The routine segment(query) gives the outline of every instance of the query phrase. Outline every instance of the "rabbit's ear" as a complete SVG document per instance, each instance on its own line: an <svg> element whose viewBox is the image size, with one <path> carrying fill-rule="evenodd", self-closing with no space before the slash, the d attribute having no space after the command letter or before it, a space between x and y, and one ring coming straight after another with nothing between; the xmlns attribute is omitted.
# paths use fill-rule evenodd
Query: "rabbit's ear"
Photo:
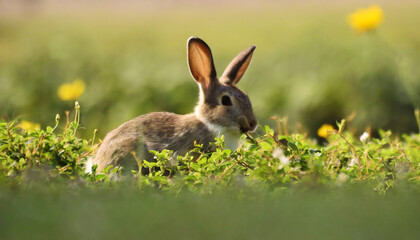
<svg viewBox="0 0 420 240"><path fill-rule="evenodd" d="M187 44L188 58L188 62L191 74L196 81L200 84L207 89L217 80L216 70L215 69L212 54L210 49L208 45L204 41L199 38L195 37L190 37Z"/></svg>
<svg viewBox="0 0 420 240"><path fill-rule="evenodd" d="M254 49L255 50L256 46L251 46L251 47L245 50L240 53L233 59L224 72L221 78L220 77L220 82L228 84L236 85L240 80L248 67L251 61L253 54Z"/></svg>

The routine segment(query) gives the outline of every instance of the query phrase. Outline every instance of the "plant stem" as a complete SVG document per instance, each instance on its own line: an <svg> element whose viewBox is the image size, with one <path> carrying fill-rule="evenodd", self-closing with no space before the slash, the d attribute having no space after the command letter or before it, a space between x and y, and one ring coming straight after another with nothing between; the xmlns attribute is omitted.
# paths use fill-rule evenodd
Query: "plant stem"
<svg viewBox="0 0 420 240"><path fill-rule="evenodd" d="M389 142L392 146L394 146L401 152L408 163L410 167L414 173L417 179L418 181L419 179L419 177L416 171L416 170L409 159L408 158L408 157L403 149L397 144L393 142L390 138L390 133L388 133L386 134Z"/></svg>
<svg viewBox="0 0 420 240"><path fill-rule="evenodd" d="M359 170L361 165L359 155L358 157L357 152L353 145L348 141L340 131L334 131L338 134L339 134L340 137L344 139L347 144L352 150L354 152L354 156L356 157L358 164L359 168Z"/></svg>

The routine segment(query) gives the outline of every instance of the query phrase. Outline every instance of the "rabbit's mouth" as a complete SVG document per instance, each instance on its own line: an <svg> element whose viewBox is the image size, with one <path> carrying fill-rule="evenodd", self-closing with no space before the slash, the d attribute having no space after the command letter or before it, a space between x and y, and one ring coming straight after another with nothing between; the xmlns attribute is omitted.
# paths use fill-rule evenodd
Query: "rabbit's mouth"
<svg viewBox="0 0 420 240"><path fill-rule="evenodd" d="M241 133L245 133L254 131L256 129L257 125L257 124L256 120L251 120L251 121L246 118L247 117L242 116L237 118L237 121L239 125L239 130L240 128Z"/></svg>
<svg viewBox="0 0 420 240"><path fill-rule="evenodd" d="M241 125L240 130L240 132L243 133L253 132L255 129L256 128L250 128L242 127Z"/></svg>

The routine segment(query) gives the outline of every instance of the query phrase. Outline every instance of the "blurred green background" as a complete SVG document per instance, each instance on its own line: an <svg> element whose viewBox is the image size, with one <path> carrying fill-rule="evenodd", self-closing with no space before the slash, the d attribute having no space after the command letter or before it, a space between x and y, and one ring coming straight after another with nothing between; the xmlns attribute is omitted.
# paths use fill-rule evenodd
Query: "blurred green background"
<svg viewBox="0 0 420 240"><path fill-rule="evenodd" d="M99 136L103 137L107 132L133 117L152 111L167 111L185 114L192 111L198 97L198 89L189 72L186 61L186 40L193 35L203 38L212 49L219 76L235 54L252 45L258 45L253 60L239 87L249 94L260 123L272 123L268 118L273 115L288 116L290 129L295 130L300 123L312 136L323 123L332 123L353 113L357 114L351 126L361 132L367 127L391 129L400 132L417 131L413 110L420 107L420 25L420 3L416 1L375 1L384 11L384 21L374 33L358 34L348 25L347 16L358 8L369 7L372 3L365 1L251 1L213 1L202 3L191 1L88 1L39 1L0 1L0 117L10 120L18 117L40 123L42 127L54 124L55 115L59 113L64 119L64 112L73 108L74 101L61 101L57 95L58 87L79 78L86 82L86 90L79 99L82 113L83 136L91 136L95 128L99 129Z"/></svg>
<svg viewBox="0 0 420 240"><path fill-rule="evenodd" d="M186 192L176 195L157 191L142 192L132 188L116 188L100 190L82 189L78 191L69 191L69 185L50 191L31 189L12 192L2 189L6 194L0 195L0 238L5 239L120 239L238 239L346 239L419 239L419 223L420 210L418 206L420 192L402 187L399 191L390 193L385 197L359 187L330 191L316 188L309 192L302 189L286 193L269 196L262 194L245 194L246 198L238 199L233 192L216 192L211 195L199 196Z"/></svg>

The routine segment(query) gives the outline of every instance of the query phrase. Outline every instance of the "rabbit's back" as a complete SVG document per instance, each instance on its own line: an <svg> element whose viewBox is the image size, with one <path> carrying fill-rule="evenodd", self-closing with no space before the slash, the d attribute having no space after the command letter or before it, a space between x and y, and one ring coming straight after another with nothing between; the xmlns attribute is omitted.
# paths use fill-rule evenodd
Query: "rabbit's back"
<svg viewBox="0 0 420 240"><path fill-rule="evenodd" d="M143 142L148 150L154 150L161 151L164 149L173 150L180 154L185 154L186 152L194 147L194 140L198 143L207 143L214 140L214 136L204 124L196 118L195 114L180 115L166 112L156 112L145 115L141 124L142 128L142 134Z"/></svg>
<svg viewBox="0 0 420 240"><path fill-rule="evenodd" d="M130 168L135 168L136 161L133 155L133 151L139 160L144 160L153 161L153 155L149 152L150 150L161 151L165 149L173 150L175 155L184 155L194 147L194 142L204 145L204 149L207 150L209 146L209 142L214 141L215 135L201 121L196 118L195 114L180 115L166 112L154 112L133 119L121 125L117 128L107 134L92 163L98 165L98 172L110 164L115 166L120 165Z"/></svg>

